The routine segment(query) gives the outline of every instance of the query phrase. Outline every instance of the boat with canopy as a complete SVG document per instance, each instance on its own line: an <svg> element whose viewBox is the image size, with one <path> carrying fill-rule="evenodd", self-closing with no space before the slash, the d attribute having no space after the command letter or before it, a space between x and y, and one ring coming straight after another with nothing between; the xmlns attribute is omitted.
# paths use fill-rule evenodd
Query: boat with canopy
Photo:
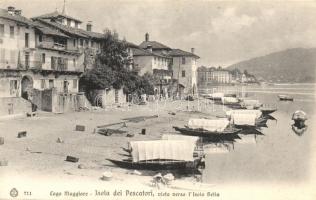
<svg viewBox="0 0 316 200"><path fill-rule="evenodd" d="M119 166L124 168L135 169L158 170L167 170L190 169L197 169L201 161L201 158L194 158L195 143L191 140L153 140L149 141L133 141L129 142L129 146L131 158L123 160L118 160L106 159Z"/></svg>

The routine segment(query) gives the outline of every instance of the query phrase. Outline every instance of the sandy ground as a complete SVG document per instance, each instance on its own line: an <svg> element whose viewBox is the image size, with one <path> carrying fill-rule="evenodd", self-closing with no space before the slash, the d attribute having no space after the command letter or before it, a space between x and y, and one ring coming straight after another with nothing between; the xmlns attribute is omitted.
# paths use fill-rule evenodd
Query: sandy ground
<svg viewBox="0 0 316 200"><path fill-rule="evenodd" d="M0 158L8 160L8 166L4 167L0 167L0 175L3 177L33 177L39 180L50 176L56 179L76 179L94 181L99 181L103 172L110 171L114 174L114 181L125 184L129 179L135 183L136 179L147 185L152 177L132 175L130 171L113 166L107 159L122 159L125 153L120 147L127 147L128 141L135 140L145 140L160 139L163 134L175 133L173 126L184 126L190 117L211 117L221 113L221 106L215 107L203 101L190 102L182 101L165 102L153 103L141 106L124 106L119 108L115 107L104 110L101 109L89 111L71 113L59 114L40 112L37 117L9 120L0 122L0 136L4 137L5 143L0 146ZM99 134L93 132L96 126L120 122L125 118L141 116L151 116L158 114L158 118L149 119L135 123L129 122L121 129L128 132L121 134L114 134L110 136L106 136ZM65 162L67 154L80 158L78 163ZM23 138L17 138L18 131L27 131L27 137ZM85 125L86 131L75 131L75 125ZM146 128L146 135L140 134L142 128ZM127 133L134 133L135 137L126 137ZM194 181L193 177L185 177L184 180ZM63 143L56 143L58 137L62 139ZM117 125L109 128L117 128L122 125ZM77 168L80 163L84 169ZM173 111L175 115L170 114Z"/></svg>

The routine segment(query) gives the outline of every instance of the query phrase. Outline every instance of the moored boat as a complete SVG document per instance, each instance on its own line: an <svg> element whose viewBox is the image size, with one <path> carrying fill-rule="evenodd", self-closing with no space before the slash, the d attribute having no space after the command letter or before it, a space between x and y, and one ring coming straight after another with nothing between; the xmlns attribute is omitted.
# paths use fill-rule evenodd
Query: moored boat
<svg viewBox="0 0 316 200"><path fill-rule="evenodd" d="M231 120L231 124L233 124L236 128L240 128L259 127L266 127L266 123L268 119L261 114L263 113L259 110L254 110L240 109L238 110L231 110L226 112L227 117Z"/></svg>
<svg viewBox="0 0 316 200"><path fill-rule="evenodd" d="M177 131L184 135L193 136L198 136L204 138L206 138L202 140L207 141L213 142L226 141L233 141L240 138L238 135L238 134L241 130L242 129L232 128L234 127L228 128L225 129L225 130L218 132L220 131L208 131L204 129L194 129L187 127L174 127L176 126L172 127Z"/></svg>
<svg viewBox="0 0 316 200"><path fill-rule="evenodd" d="M294 99L294 98L288 95L278 95L279 100L282 101L293 101Z"/></svg>
<svg viewBox="0 0 316 200"><path fill-rule="evenodd" d="M189 123L183 127L172 127L177 131L184 135L195 136L197 136L207 138L212 141L229 140L233 140L238 138L234 136L236 136L239 131L241 131L242 130L231 126L229 120L226 118L219 118L217 119L191 119L187 122Z"/></svg>

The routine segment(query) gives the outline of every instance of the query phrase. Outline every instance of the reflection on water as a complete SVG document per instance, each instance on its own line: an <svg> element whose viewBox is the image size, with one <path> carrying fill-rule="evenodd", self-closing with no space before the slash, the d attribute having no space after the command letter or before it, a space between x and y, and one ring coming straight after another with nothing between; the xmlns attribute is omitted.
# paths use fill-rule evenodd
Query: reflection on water
<svg viewBox="0 0 316 200"><path fill-rule="evenodd" d="M307 129L307 126L301 127L294 126L296 125L294 124L292 125L292 129L298 136L302 136Z"/></svg>
<svg viewBox="0 0 316 200"><path fill-rule="evenodd" d="M294 181L302 181L309 176L310 146L312 131L316 128L311 122L315 121L315 114L314 110L316 101L315 94L315 85L304 85L294 84L296 85L257 86L218 86L201 89L199 93L210 93L214 92L235 93L240 97L246 97L250 99L257 99L266 104L276 105L277 111L268 116L267 126L260 129L251 129L242 131L238 135L240 139L236 139L231 145L233 147L226 150L210 150L206 157L206 167L203 174L203 181L210 183L225 183L251 181L255 182L270 181L279 181L283 182ZM294 126L290 116L297 110L302 110L306 112L309 117L307 124L309 128L305 127L301 130ZM279 101L277 95L280 94L291 94L294 98L294 102L287 102ZM214 148L222 149L226 147L221 146Z"/></svg>

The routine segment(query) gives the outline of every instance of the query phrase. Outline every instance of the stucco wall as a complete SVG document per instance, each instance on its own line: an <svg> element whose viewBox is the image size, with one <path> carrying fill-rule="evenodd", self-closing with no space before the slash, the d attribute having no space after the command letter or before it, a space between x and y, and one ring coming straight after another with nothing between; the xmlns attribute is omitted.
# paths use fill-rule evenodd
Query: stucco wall
<svg viewBox="0 0 316 200"><path fill-rule="evenodd" d="M24 114L32 111L31 104L31 103L21 98L17 97L10 97L8 98L0 98L0 116L3 116L15 114Z"/></svg>
<svg viewBox="0 0 316 200"><path fill-rule="evenodd" d="M192 57L185 57L185 64L182 64L182 57L174 57L173 60L173 67L172 65L173 73L173 77L174 79L178 79L180 84L181 84L185 87L184 91L187 92L192 89L192 87L197 85L197 68L196 59ZM182 73L183 69L185 72L185 77L182 77Z"/></svg>
<svg viewBox="0 0 316 200"><path fill-rule="evenodd" d="M159 69L168 70L168 67L169 63L168 59L156 56L134 56L134 65L140 69L139 75L142 75L148 72L152 74L153 73L153 69Z"/></svg>
<svg viewBox="0 0 316 200"><path fill-rule="evenodd" d="M35 33L33 28L27 28L23 26L18 27L16 22L9 20L1 19L0 24L4 24L5 28L4 32L4 36L0 36L1 42L2 40L0 47L0 68L12 68L10 69L17 68L17 67L19 52L20 50L20 60L22 64L24 64L25 56L25 52L29 52L30 54L30 62L34 61L34 56L31 49L35 47ZM25 33L29 33L29 47L25 49ZM12 39L10 36L10 26L14 26L14 36ZM1 50L3 53L3 49L5 49L5 59L3 60L2 61Z"/></svg>

